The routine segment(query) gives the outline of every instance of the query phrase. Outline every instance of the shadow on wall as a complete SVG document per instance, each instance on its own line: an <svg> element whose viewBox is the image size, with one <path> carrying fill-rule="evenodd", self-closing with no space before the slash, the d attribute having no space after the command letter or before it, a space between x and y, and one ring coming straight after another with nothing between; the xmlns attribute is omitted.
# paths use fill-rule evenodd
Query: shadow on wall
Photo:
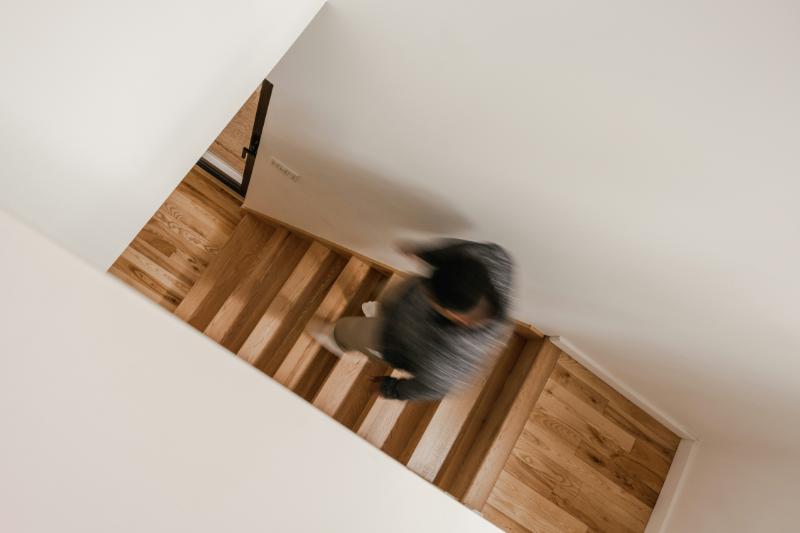
<svg viewBox="0 0 800 533"><path fill-rule="evenodd" d="M461 234L470 228L470 221L449 203L447 199L402 183L402 178L390 179L349 162L321 156L296 146L290 146L277 139L270 139L266 145L272 148L256 165L246 203L248 207L364 253L372 252L384 259L390 254L389 249L394 239L411 236L436 236ZM301 175L298 180L294 181L276 169L270 162L273 155Z"/></svg>

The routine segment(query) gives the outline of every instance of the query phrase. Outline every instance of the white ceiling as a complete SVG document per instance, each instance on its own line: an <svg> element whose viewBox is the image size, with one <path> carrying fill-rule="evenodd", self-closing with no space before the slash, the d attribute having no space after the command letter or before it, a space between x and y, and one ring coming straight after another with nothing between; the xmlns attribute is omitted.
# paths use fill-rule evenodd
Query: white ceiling
<svg viewBox="0 0 800 533"><path fill-rule="evenodd" d="M440 2L331 0L269 77L277 85L268 117L266 151L258 164L247 204L388 261L396 261L386 244L398 235L446 233L499 241L516 256L521 277L517 314L550 333L565 337L702 439L747 441L787 449L800 444L800 162L800 4L791 1L726 3L708 1L591 3L574 1ZM266 161L273 154L302 175L296 184L273 172Z"/></svg>

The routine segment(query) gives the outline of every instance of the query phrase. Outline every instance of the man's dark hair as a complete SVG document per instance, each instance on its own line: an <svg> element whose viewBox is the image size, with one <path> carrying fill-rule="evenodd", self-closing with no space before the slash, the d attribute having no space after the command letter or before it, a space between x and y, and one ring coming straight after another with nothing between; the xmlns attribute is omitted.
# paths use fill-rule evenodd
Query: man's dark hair
<svg viewBox="0 0 800 533"><path fill-rule="evenodd" d="M487 297L491 302L493 289L488 272L483 263L473 258L460 256L446 259L438 264L429 281L430 290L438 304L447 309L457 312L465 312L474 308L480 301L482 297Z"/></svg>

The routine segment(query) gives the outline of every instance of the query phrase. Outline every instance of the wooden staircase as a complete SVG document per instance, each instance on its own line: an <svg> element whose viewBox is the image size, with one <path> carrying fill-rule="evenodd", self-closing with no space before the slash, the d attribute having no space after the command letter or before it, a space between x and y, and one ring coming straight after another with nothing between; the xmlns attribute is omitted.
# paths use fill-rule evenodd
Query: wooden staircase
<svg viewBox="0 0 800 533"><path fill-rule="evenodd" d="M519 327L489 373L481 378L472 389L436 402L412 403L381 398L369 378L392 373L391 367L365 358L337 358L320 347L305 329L313 317L331 321L343 316L361 314L361 303L376 299L388 283L395 283L399 275L339 249L250 214L245 214L230 238L175 310L176 315L299 395L430 482L448 492L473 509L482 510L558 359L559 349L531 329Z"/></svg>
<svg viewBox="0 0 800 533"><path fill-rule="evenodd" d="M344 315L360 314L360 304L378 294L394 276L387 268L273 222L242 213L242 200L195 166L111 267L111 274L228 348L420 475L465 502L505 531L541 533L582 532L637 533L645 530L681 438L565 353L560 352L532 327L521 324L492 369L470 390L435 403L409 403L378 398L369 377L390 372L388 367L362 359L338 359L318 347L305 330L311 316L332 320Z"/></svg>

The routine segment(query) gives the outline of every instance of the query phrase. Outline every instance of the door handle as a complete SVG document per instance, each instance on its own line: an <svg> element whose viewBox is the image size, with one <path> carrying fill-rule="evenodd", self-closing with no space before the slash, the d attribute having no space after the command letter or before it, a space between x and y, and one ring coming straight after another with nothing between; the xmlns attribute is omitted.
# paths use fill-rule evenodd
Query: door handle
<svg viewBox="0 0 800 533"><path fill-rule="evenodd" d="M246 158L247 154L249 154L255 157L256 153L257 147L243 147L242 149L241 158Z"/></svg>

